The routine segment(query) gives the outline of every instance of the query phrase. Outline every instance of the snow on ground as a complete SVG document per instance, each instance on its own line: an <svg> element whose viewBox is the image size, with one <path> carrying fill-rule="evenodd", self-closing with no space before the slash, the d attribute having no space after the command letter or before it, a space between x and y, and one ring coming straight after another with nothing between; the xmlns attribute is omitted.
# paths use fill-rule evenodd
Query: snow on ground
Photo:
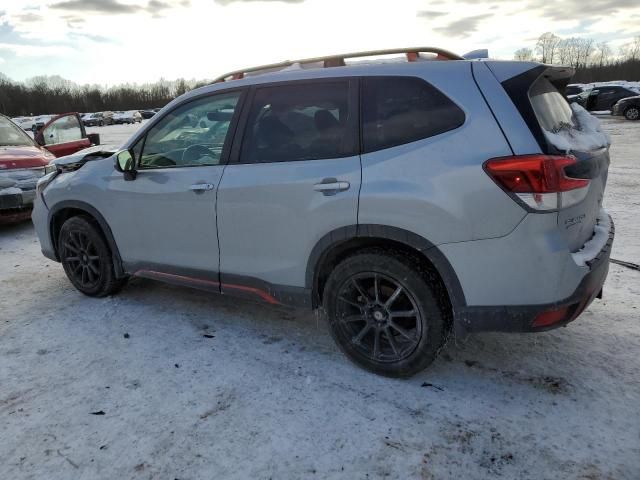
<svg viewBox="0 0 640 480"><path fill-rule="evenodd" d="M119 296L103 299L86 298L72 288L59 265L42 257L30 223L0 228L0 479L176 478L180 479L313 478L424 478L637 479L640 471L640 273L612 264L602 301L596 301L571 327L535 335L481 334L449 344L431 368L409 380L395 380L374 376L350 364L335 347L324 324L311 313L268 307L145 280L134 280ZM603 125L612 138L612 162L605 204L616 223L615 259L640 262L640 124L605 117ZM132 126L100 128L105 143L110 141L108 131L133 131Z"/></svg>

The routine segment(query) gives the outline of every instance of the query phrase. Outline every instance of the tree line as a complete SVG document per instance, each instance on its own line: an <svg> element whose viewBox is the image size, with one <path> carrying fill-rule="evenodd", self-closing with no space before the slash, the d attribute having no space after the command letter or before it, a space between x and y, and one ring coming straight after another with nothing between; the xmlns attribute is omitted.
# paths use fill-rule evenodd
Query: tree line
<svg viewBox="0 0 640 480"><path fill-rule="evenodd" d="M576 71L573 82L588 83L600 81L622 80L635 81L640 80L640 35L623 45L615 52L607 42L596 42L593 38L583 37L575 37L563 38L548 31L539 37L533 48L524 47L514 53L515 60L538 61L543 63L565 65L574 67Z"/></svg>
<svg viewBox="0 0 640 480"><path fill-rule="evenodd" d="M24 82L15 82L0 74L0 112L8 116L27 116L43 114L55 114L69 112L91 112L129 110L136 109L142 110L162 107L178 96L194 88L208 83L182 79L173 81L161 80L155 83L140 85L126 84L109 88L105 88L95 85L79 85L58 76L45 76L35 77Z"/></svg>

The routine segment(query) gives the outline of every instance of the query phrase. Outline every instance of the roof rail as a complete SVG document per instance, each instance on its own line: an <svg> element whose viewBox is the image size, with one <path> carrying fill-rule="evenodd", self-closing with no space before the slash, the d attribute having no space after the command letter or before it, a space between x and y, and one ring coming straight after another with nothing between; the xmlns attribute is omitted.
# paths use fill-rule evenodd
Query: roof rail
<svg viewBox="0 0 640 480"><path fill-rule="evenodd" d="M232 71L221 76L215 79L214 83L240 79L244 78L248 74L260 74L274 72L298 65L302 68L322 68L345 66L345 59L358 58L394 54L405 54L408 62L413 62L418 60L420 53L428 53L436 55L435 60L464 60L464 58L446 50L434 47L416 47L414 48L406 48L375 50L316 57L290 61L288 60L282 62Z"/></svg>

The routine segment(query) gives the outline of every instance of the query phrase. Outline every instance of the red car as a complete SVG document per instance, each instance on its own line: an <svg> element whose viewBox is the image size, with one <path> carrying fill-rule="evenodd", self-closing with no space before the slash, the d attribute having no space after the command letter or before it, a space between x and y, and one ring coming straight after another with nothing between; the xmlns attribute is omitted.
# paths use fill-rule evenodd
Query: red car
<svg viewBox="0 0 640 480"><path fill-rule="evenodd" d="M18 126L5 116L0 114L0 223L14 222L29 218L36 192L36 184L39 178L45 175L47 166L52 159L71 154L91 146L92 142L88 137L77 113L66 113L53 118L35 135L35 141Z"/></svg>

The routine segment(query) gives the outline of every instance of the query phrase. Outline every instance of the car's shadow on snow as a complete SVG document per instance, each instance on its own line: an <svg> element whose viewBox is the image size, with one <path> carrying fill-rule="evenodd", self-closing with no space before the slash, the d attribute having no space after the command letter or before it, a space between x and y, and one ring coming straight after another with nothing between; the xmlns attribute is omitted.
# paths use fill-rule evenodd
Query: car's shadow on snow
<svg viewBox="0 0 640 480"><path fill-rule="evenodd" d="M168 308L175 312L170 321L176 330L190 330L198 339L203 333L214 331L219 336L242 336L252 350L252 355L277 369L296 363L335 382L366 386L374 376L351 364L335 345L321 316L308 311L276 307L142 279L133 279L119 297L127 302L145 305L149 316L154 317L153 309L164 311ZM380 382L396 385L408 384L440 394L444 393L467 395L471 385L479 397L493 397L492 389L513 386L555 396L571 395L575 385L588 380L599 361L599 352L591 352L589 346L594 340L587 328L573 329L569 328L535 335L486 333L451 339L435 361L429 368L408 380L397 380L378 377ZM236 352L236 361L241 361L241 352ZM283 355L273 355L273 347ZM224 348L237 348L232 343ZM593 314L586 313L586 321Z"/></svg>

